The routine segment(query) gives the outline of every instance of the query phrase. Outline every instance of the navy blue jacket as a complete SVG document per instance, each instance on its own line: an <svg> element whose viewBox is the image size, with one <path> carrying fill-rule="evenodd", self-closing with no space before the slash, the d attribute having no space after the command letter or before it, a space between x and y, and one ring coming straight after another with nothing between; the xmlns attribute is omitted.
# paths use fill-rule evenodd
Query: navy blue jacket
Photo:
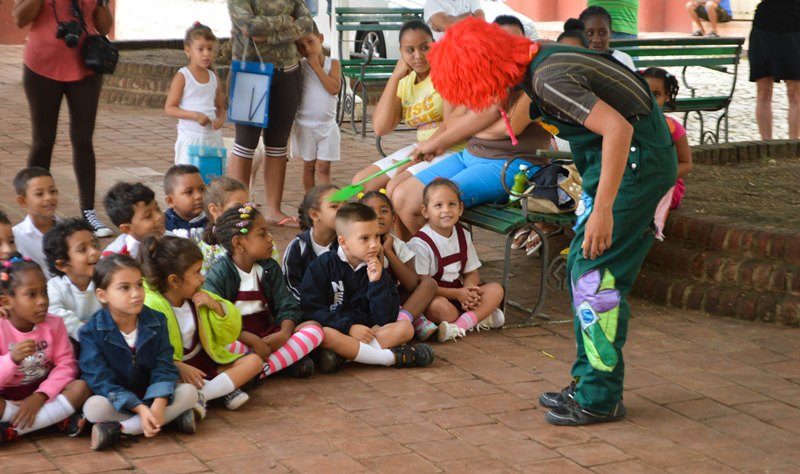
<svg viewBox="0 0 800 474"><path fill-rule="evenodd" d="M178 215L173 208L169 208L164 212L165 220L165 229L174 235L184 238L188 238L196 242L202 239L202 235L208 220L204 213L188 221Z"/></svg>
<svg viewBox="0 0 800 474"><path fill-rule="evenodd" d="M166 317L162 314L144 306L138 318L135 352L130 349L108 310L102 309L96 312L92 317L79 331L81 349L80 354L80 367L82 379L86 381L93 393L108 398L113 407L120 412L130 411L136 406L160 397L171 399L179 373L172 360L174 350L169 339Z"/></svg>
<svg viewBox="0 0 800 474"><path fill-rule="evenodd" d="M338 254L344 251L340 249L332 250L315 258L306 271L302 281L300 295L300 306L306 320L314 320L327 327L334 328L347 335L353 324L360 324L368 326L383 325L396 321L400 306L399 294L395 284L388 272L383 271L380 279L376 282L369 282L365 263L354 271L348 262L342 260Z"/></svg>

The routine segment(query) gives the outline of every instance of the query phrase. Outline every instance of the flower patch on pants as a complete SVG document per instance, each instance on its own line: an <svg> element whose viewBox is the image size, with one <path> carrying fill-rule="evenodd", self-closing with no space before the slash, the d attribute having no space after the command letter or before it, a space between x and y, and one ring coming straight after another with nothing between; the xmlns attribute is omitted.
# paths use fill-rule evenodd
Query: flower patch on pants
<svg viewBox="0 0 800 474"><path fill-rule="evenodd" d="M593 368L607 372L612 372L619 360L614 343L618 326L620 295L615 288L615 279L609 270L605 270L602 275L599 269L595 269L582 274L573 284L573 304L576 316L580 321L582 336L588 361Z"/></svg>

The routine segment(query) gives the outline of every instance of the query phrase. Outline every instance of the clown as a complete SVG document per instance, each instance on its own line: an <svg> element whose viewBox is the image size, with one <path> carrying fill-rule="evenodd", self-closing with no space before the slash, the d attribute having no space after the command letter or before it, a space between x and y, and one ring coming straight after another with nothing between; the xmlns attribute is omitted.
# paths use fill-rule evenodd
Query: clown
<svg viewBox="0 0 800 474"><path fill-rule="evenodd" d="M626 297L653 242L651 226L655 209L661 196L676 182L677 160L666 123L645 81L607 54L553 43L540 43L507 34L498 27L475 19L468 19L450 28L442 41L435 44L429 56L433 83L444 99L454 104L482 111L477 122L496 120L511 87L520 84L532 100L531 116L570 144L576 165L582 176L584 192L577 212L578 219L568 259L568 269L578 355L572 369L573 382L559 392L545 392L538 401L550 410L545 415L546 421L558 425L580 425L621 420L626 415L622 399L624 368L622 349L626 339L630 312Z"/></svg>

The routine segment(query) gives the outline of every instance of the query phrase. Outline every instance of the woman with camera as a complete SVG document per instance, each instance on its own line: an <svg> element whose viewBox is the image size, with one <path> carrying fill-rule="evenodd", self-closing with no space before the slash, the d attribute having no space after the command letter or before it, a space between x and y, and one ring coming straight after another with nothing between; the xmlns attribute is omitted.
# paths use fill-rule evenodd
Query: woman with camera
<svg viewBox="0 0 800 474"><path fill-rule="evenodd" d="M77 180L83 218L93 227L96 236L105 237L113 234L97 217L94 206L96 169L93 136L102 80L102 76L85 67L82 48L88 35L98 33L104 36L112 28L113 22L108 0L16 0L13 10L16 25L20 28L31 25L23 55L23 84L30 110L32 134L32 141L27 165L49 169L55 140L62 97L66 96L70 119L70 137L73 149L73 166Z"/></svg>

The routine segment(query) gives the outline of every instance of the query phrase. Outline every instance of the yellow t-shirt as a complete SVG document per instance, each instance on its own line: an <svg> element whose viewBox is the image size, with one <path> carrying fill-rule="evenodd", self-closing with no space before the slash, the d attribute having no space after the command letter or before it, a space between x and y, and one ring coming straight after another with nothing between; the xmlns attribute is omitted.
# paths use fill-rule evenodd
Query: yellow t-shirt
<svg viewBox="0 0 800 474"><path fill-rule="evenodd" d="M430 75L415 85L416 73L412 70L406 77L400 80L397 90L397 96L401 99L403 120L406 125L417 129L417 141L423 141L431 137L443 120L443 100L439 94L434 88Z"/></svg>

